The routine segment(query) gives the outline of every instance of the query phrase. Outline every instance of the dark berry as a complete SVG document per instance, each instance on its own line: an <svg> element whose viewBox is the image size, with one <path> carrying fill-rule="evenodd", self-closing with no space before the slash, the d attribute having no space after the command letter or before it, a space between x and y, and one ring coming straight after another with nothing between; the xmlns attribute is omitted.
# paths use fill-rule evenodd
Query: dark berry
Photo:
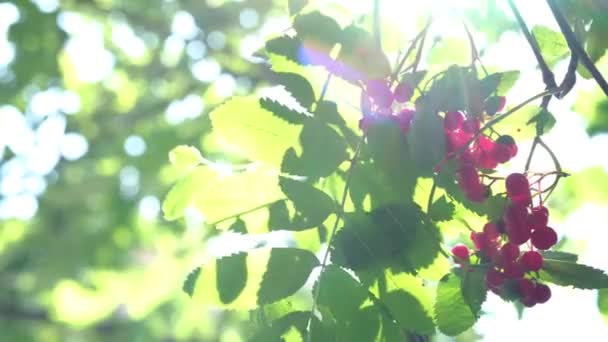
<svg viewBox="0 0 608 342"><path fill-rule="evenodd" d="M505 279L504 274L494 268L490 268L487 272L486 274L486 278L485 279L487 288L488 288L495 291L499 289L504 283Z"/></svg>
<svg viewBox="0 0 608 342"><path fill-rule="evenodd" d="M551 297L551 291L549 287L547 285L543 284L537 283L535 288L534 297L537 303L546 303Z"/></svg>
<svg viewBox="0 0 608 342"><path fill-rule="evenodd" d="M523 277L525 272L519 263L515 262L510 262L512 263L505 263L504 268L504 273L507 278L512 279L518 279Z"/></svg>
<svg viewBox="0 0 608 342"><path fill-rule="evenodd" d="M481 184L479 184L475 186L474 187L465 189L465 193L468 199L473 202L481 202L485 201L488 197L488 188Z"/></svg>
<svg viewBox="0 0 608 342"><path fill-rule="evenodd" d="M528 180L525 175L518 173L512 173L506 178L505 183L506 188L508 197L510 198L512 202L527 205L531 202L531 198L530 187Z"/></svg>
<svg viewBox="0 0 608 342"><path fill-rule="evenodd" d="M394 91L394 97L395 101L402 103L409 101L412 96L413 92L413 90L411 86L405 82L400 82L396 87Z"/></svg>
<svg viewBox="0 0 608 342"><path fill-rule="evenodd" d="M462 164L458 170L458 181L461 186L466 193L468 189L475 190L480 184L480 178L478 173L474 166L470 164Z"/></svg>
<svg viewBox="0 0 608 342"><path fill-rule="evenodd" d="M534 297L535 293L535 283L531 280L526 278L522 278L517 280L518 290L521 298L528 297Z"/></svg>
<svg viewBox="0 0 608 342"><path fill-rule="evenodd" d="M470 238L474 245L477 251L478 250L483 250L487 248L488 244L488 243L485 237L485 234L481 232L471 232L470 237Z"/></svg>
<svg viewBox="0 0 608 342"><path fill-rule="evenodd" d="M538 228L533 231L531 237L532 244L537 248L542 250L546 250L554 246L557 242L557 234L553 228L549 227L541 227L543 228Z"/></svg>
<svg viewBox="0 0 608 342"><path fill-rule="evenodd" d="M535 251L528 251L523 254L521 258L521 263L523 267L526 271L536 271L540 270L543 264L543 258L541 254Z"/></svg>
<svg viewBox="0 0 608 342"><path fill-rule="evenodd" d="M520 245L528 241L531 235L531 230L527 220L528 214L527 209L525 206L513 203L506 208L503 216L507 234L509 238L509 241L515 244Z"/></svg>
<svg viewBox="0 0 608 342"><path fill-rule="evenodd" d="M535 297L531 296L530 297L526 297L520 298L520 302L526 307L530 308L535 306L537 303Z"/></svg>
<svg viewBox="0 0 608 342"><path fill-rule="evenodd" d="M495 224L491 222L484 224L483 231L488 241L496 242L500 236L500 235L497 228Z"/></svg>
<svg viewBox="0 0 608 342"><path fill-rule="evenodd" d="M501 247L501 255L503 260L507 263L513 262L514 261L518 258L520 254L520 250L518 245L510 242L508 242Z"/></svg>
<svg viewBox="0 0 608 342"><path fill-rule="evenodd" d="M393 94L387 84L385 80L369 80L366 85L366 89L367 93L377 106L385 108L390 107L393 101Z"/></svg>
<svg viewBox="0 0 608 342"><path fill-rule="evenodd" d="M529 222L532 228L535 229L542 228L547 226L548 222L549 213L547 208L543 206L539 206L534 208L533 208L531 213L529 217Z"/></svg>
<svg viewBox="0 0 608 342"><path fill-rule="evenodd" d="M411 109L404 109L397 115L399 126L403 134L408 134L413 122L415 111Z"/></svg>
<svg viewBox="0 0 608 342"><path fill-rule="evenodd" d="M464 121L462 125L462 130L466 133L473 135L471 134L476 134L479 130L481 125L479 120L474 118L469 118Z"/></svg>
<svg viewBox="0 0 608 342"><path fill-rule="evenodd" d="M470 253L470 252L467 246L460 244L458 244L453 247L451 251L452 253L456 258L455 257L455 262L459 263L463 263L465 261L469 259Z"/></svg>
<svg viewBox="0 0 608 342"><path fill-rule="evenodd" d="M454 111L452 112L447 112L444 119L444 126L445 130L450 131L454 131L460 129L465 119L464 115L459 111Z"/></svg>

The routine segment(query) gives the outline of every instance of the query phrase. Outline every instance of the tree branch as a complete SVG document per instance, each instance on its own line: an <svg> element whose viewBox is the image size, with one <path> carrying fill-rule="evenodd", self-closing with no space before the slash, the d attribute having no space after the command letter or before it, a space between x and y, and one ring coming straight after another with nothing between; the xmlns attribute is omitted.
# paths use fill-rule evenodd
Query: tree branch
<svg viewBox="0 0 608 342"><path fill-rule="evenodd" d="M542 73L543 81L546 85L546 89L552 89L557 88L555 77L553 73L544 59L537 41L530 31L521 14L512 0L508 0L508 3L519 25L521 30L532 50L538 63ZM552 95L548 95L542 99L541 107L546 108L547 107Z"/></svg>
<svg viewBox="0 0 608 342"><path fill-rule="evenodd" d="M581 44L576 37L558 6L555 0L546 0L559 26L561 31L565 38L573 54L577 54L582 64L591 74L604 93L608 96L608 84L589 56L586 52Z"/></svg>

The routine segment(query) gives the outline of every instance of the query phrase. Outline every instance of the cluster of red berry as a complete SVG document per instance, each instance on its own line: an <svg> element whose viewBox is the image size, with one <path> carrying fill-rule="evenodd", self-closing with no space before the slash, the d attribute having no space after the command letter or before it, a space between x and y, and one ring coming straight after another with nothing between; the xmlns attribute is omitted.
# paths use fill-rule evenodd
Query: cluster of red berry
<svg viewBox="0 0 608 342"><path fill-rule="evenodd" d="M398 83L392 91L387 82L383 80L371 80L366 83L364 91L361 98L361 107L364 114L358 125L365 133L373 122L385 119L395 122L400 128L403 134L407 134L411 127L414 117L415 111L410 108L402 108L396 111L393 110L393 103L403 104L407 103L412 97L413 91L412 87L408 84L404 82Z"/></svg>
<svg viewBox="0 0 608 342"><path fill-rule="evenodd" d="M479 133L481 122L475 118L466 119L464 114L459 111L445 113L444 124L446 139L446 159L456 158L458 163L457 175L459 184L469 200L477 202L481 202L487 198L488 189L483 183L477 169L494 169L501 163L506 163L516 155L518 150L513 137L504 134L495 140L484 134Z"/></svg>
<svg viewBox="0 0 608 342"><path fill-rule="evenodd" d="M495 293L504 297L514 294L524 306L531 307L539 303L546 303L551 296L550 288L534 278L534 273L540 270L543 264L543 256L537 250L547 250L557 243L557 234L551 227L547 226L549 213L546 207L539 205L533 208L531 199L530 185L524 174L514 173L507 177L505 182L507 193L510 203L504 211L502 219L495 223L491 222L486 224L482 232L472 232L471 236L477 255L482 262L490 265L486 275L486 286ZM457 245L451 251L460 265L467 265L470 255L469 249L463 245ZM528 243L528 251L520 252L520 246Z"/></svg>

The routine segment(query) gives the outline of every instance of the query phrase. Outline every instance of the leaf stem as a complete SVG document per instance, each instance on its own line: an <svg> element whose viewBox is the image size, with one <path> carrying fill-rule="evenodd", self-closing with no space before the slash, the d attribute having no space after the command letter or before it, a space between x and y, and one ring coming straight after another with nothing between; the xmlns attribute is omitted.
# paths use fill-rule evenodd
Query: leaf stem
<svg viewBox="0 0 608 342"><path fill-rule="evenodd" d="M410 45L406 51L403 55L400 61L396 67L392 75L391 75L389 87L396 81L399 74L400 74L403 67L407 59L411 54L416 47L419 40L425 35L429 28L432 21L431 18L429 18L425 27L421 30L410 44Z"/></svg>
<svg viewBox="0 0 608 342"><path fill-rule="evenodd" d="M577 54L581 62L591 74L604 93L608 96L608 83L599 71L576 37L558 6L555 0L547 0L547 2L567 42L573 54Z"/></svg>
<svg viewBox="0 0 608 342"><path fill-rule="evenodd" d="M525 166L525 172L527 172L529 170L534 152L535 152L536 146L538 143L538 136L536 136L533 141Z"/></svg>
<svg viewBox="0 0 608 342"><path fill-rule="evenodd" d="M280 198L275 200L271 202L265 203L247 210L219 219L209 224L210 226L214 226L222 222L235 218L254 212L265 208L275 203L275 202L287 200L287 198L283 197L285 198Z"/></svg>
<svg viewBox="0 0 608 342"><path fill-rule="evenodd" d="M358 158L364 138L363 136L358 144L348 170L342 195L340 205L336 213L336 219L330 234L327 244L327 248L323 256L320 267L321 267L319 274L319 279L326 267L327 266L328 258L333 241L335 237L338 226L342 218L350 184L352 179L352 171L357 162ZM311 311L307 323L307 334L306 341L311 342L312 332L312 321L320 292L321 282L318 282L313 294L313 299Z"/></svg>

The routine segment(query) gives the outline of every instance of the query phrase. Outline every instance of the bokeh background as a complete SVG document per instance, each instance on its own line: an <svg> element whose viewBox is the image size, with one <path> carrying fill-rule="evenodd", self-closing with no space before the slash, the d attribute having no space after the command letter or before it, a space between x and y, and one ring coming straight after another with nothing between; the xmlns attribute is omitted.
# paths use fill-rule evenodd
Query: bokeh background
<svg viewBox="0 0 608 342"><path fill-rule="evenodd" d="M230 96L252 93L269 84L270 68L257 54L266 39L290 29L287 1L271 0L0 0L0 341L243 341L250 333L249 314L212 310L198 306L180 290L187 273L210 256L234 248L234 239L219 240L195 212L174 223L162 219L161 202L177 175L168 163L168 152L178 144L196 145L208 159L222 159L222 146L211 135L207 113ZM552 222L563 239L561 249L581 254L580 261L608 271L608 99L582 71L575 88L565 99L550 104L558 123L545 140L552 147L566 170L572 174L551 197ZM467 21L488 70L521 70L522 76L507 98L512 105L545 88L537 64L504 1L469 0L383 1L381 10L384 49L393 60L431 12L436 18L431 29L433 40L422 64L468 63L470 52L461 20ZM551 302L522 314L513 307L491 296L484 308L487 313L475 328L457 340L522 341L608 340L608 327L599 308L608 312L608 299L594 292L555 288ZM311 6L328 10L343 24L355 20L368 21L373 1L312 1ZM516 1L529 25L543 25L559 31L544 1ZM346 110L357 111L358 97L338 85L327 94ZM551 63L560 80L568 65L567 54L556 52ZM608 14L608 5L602 0L579 1L587 10ZM534 162L535 171L551 170L550 157L541 155ZM603 56L607 43L601 45L597 65L608 76L608 56ZM522 169L526 153L522 153L523 160L516 160L510 167ZM571 18L583 17L589 12L572 10ZM608 42L608 23L601 32ZM519 151L528 152L525 141ZM258 239L277 239L276 235Z"/></svg>

